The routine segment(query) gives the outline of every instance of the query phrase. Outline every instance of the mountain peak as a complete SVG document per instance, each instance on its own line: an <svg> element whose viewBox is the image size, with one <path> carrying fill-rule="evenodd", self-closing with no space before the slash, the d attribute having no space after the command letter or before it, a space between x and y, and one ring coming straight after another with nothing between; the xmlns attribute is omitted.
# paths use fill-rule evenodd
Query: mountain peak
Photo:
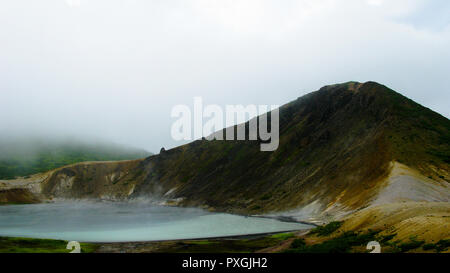
<svg viewBox="0 0 450 273"><path fill-rule="evenodd" d="M222 211L252 214L302 208L316 215L329 213L334 210L341 212L356 210L370 205L384 187L397 163L437 183L446 184L450 179L450 124L449 120L376 82L349 82L326 86L285 105L280 108L279 148L272 152L261 152L258 141L197 141L142 160L127 162L68 166L52 172L42 184L43 196L70 198L100 198L107 196L122 198L138 198L143 196L174 200L178 205L209 207ZM69 175L75 182L72 188L59 187ZM95 181L86 184L82 181Z"/></svg>
<svg viewBox="0 0 450 273"><path fill-rule="evenodd" d="M373 89L377 90L384 89L390 89L386 87L386 86L374 81L368 81L363 83L356 81L347 81L349 82L335 84L327 85L326 85L319 89L319 91L339 90L342 91L346 90L349 91L359 91L360 89L369 90Z"/></svg>

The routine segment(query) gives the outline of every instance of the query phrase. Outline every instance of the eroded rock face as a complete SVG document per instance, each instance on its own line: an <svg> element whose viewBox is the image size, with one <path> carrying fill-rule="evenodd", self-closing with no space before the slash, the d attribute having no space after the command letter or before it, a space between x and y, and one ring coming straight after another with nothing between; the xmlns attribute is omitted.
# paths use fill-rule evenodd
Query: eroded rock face
<svg viewBox="0 0 450 273"><path fill-rule="evenodd" d="M59 196L64 196L71 195L72 187L75 180L75 176L68 176L65 174L61 174L57 176L58 181L55 185L55 187L53 191L53 194Z"/></svg>
<svg viewBox="0 0 450 273"><path fill-rule="evenodd" d="M424 176L419 172L404 165L394 161L392 171L389 176L384 187L379 192L376 198L371 204L373 205L377 205L400 202L409 202L413 201L420 202L450 202L450 185L448 182L436 181Z"/></svg>
<svg viewBox="0 0 450 273"><path fill-rule="evenodd" d="M135 160L133 161L107 162L96 162L75 164L54 171L42 184L42 191L46 196L50 196L54 198L72 198L81 199L85 198L92 199L122 200L127 198L132 194L137 183L142 180L141 176L145 173L137 169L142 160Z"/></svg>
<svg viewBox="0 0 450 273"><path fill-rule="evenodd" d="M0 204L29 204L38 203L42 201L34 194L27 189L10 189L8 190L0 190Z"/></svg>

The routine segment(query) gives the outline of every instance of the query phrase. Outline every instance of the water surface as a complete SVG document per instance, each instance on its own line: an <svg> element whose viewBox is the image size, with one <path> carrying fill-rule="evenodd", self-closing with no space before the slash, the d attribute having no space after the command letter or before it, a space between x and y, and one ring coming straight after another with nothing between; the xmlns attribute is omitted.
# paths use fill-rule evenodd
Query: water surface
<svg viewBox="0 0 450 273"><path fill-rule="evenodd" d="M167 240L180 239L204 238L296 230L311 228L306 224L282 222L272 219L240 216L220 213L212 213L199 209L158 206L144 203L79 202L69 202L67 203L58 203L27 205L16 205L0 206L0 236L26 237L71 240L86 242L112 242L135 241Z"/></svg>

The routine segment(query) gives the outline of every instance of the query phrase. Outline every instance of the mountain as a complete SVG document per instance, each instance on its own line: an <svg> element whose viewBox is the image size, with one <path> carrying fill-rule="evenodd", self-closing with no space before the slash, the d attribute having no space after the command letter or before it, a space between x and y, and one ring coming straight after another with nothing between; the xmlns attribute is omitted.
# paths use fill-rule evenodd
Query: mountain
<svg viewBox="0 0 450 273"><path fill-rule="evenodd" d="M12 179L16 177L26 176L51 170L63 166L79 162L88 161L130 160L147 157L151 154L140 149L131 148L109 143L96 143L72 139L46 139L38 137L4 137L0 139L0 179Z"/></svg>
<svg viewBox="0 0 450 273"><path fill-rule="evenodd" d="M374 82L359 83L351 82L327 86L280 107L280 144L278 150L271 152L260 152L260 141L218 141L198 140L144 159L124 162L84 163L63 167L32 178L14 183L3 183L3 190L25 188L42 200L54 198L94 198L118 200L122 199L143 198L174 205L203 207L214 210L246 214L280 214L310 221L325 221L344 216L367 207L403 201L423 201L446 202L450 201L450 120L384 86Z"/></svg>

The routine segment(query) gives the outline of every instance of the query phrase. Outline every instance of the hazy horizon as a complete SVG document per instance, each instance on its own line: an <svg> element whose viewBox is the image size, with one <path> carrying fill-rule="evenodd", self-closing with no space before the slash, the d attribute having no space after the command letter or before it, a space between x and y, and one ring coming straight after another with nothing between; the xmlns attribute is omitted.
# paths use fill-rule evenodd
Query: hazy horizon
<svg viewBox="0 0 450 273"><path fill-rule="evenodd" d="M325 85L353 81L375 81L385 85L446 117L450 118L450 50L450 2L445 0L344 0L289 0L285 1L261 0L197 0L185 1L55 0L14 0L0 3L0 114L0 129L2 137L29 136L105 140L158 153L161 147L170 148L187 143L171 140L170 129L172 124L171 109L178 104L192 105L194 96L201 96L205 104L282 105Z"/></svg>

